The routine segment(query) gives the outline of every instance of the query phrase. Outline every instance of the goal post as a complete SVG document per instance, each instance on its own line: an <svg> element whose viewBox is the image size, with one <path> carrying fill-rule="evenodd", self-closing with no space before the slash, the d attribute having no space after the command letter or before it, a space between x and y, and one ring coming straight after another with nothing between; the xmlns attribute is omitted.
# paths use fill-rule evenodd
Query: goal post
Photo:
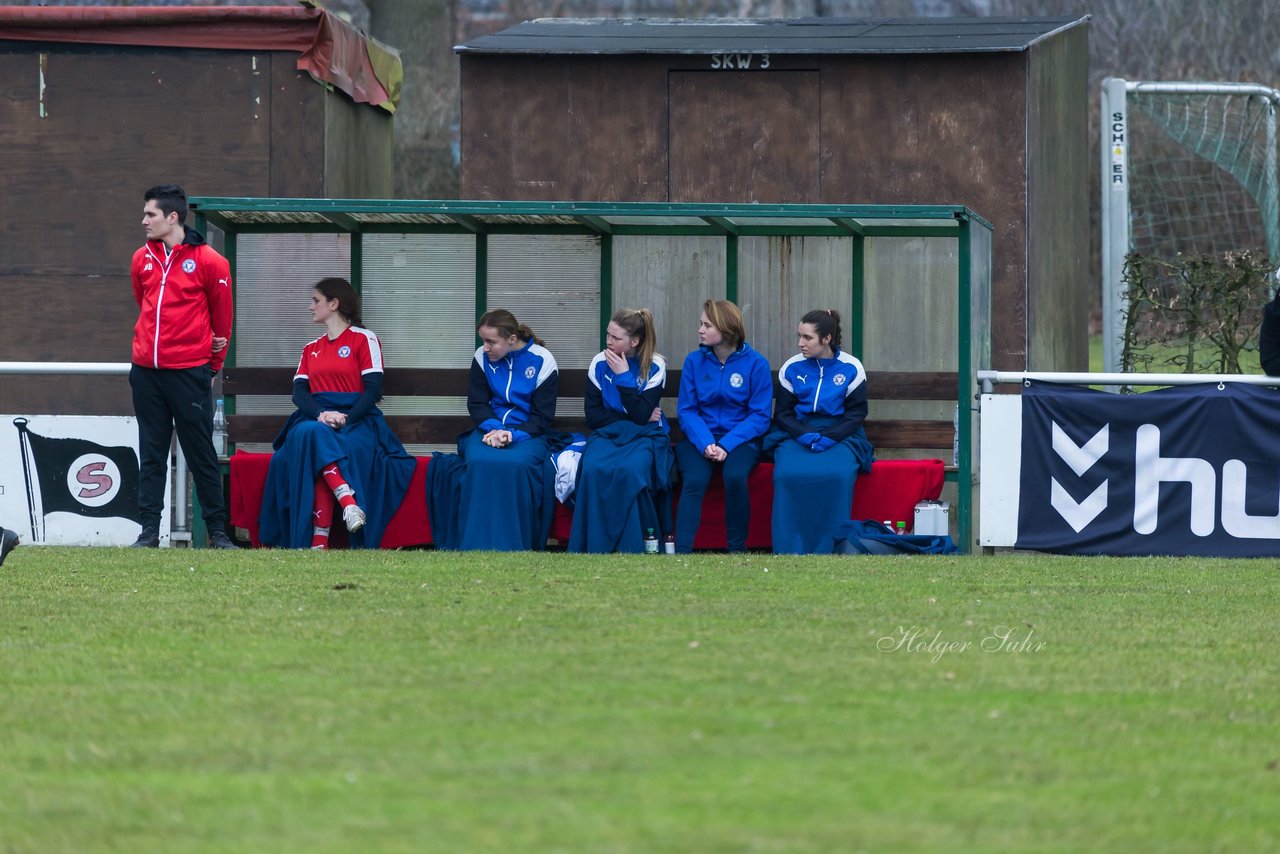
<svg viewBox="0 0 1280 854"><path fill-rule="evenodd" d="M1280 195L1277 190L1276 108L1280 101L1280 90L1248 83L1144 82L1107 77L1101 86L1101 202L1103 371L1120 372L1127 298L1123 274L1126 257L1132 251L1173 256L1176 252L1217 252L1259 248L1263 243L1272 261L1280 261ZM1161 133L1135 139L1130 107L1136 107L1148 131L1153 124ZM1167 149L1160 156L1150 154L1157 148ZM1175 163L1174 150L1182 160Z"/></svg>

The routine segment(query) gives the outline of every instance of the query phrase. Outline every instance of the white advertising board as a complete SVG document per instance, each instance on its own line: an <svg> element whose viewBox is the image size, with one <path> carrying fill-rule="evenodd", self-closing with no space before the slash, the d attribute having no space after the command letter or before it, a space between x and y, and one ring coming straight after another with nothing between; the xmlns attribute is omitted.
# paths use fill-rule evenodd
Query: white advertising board
<svg viewBox="0 0 1280 854"><path fill-rule="evenodd" d="M980 495L979 544L984 547L1012 547L1017 541L1021 470L1022 426L1022 398L1018 395L1001 395L985 394L981 396L980 447L980 478L982 486Z"/></svg>
<svg viewBox="0 0 1280 854"><path fill-rule="evenodd" d="M138 446L136 419L132 417L100 416L1 415L0 420L0 525L18 532L25 544L126 546L134 542L141 529L137 522ZM166 470L163 514L161 521L161 546L168 545L170 525L169 488L172 473Z"/></svg>

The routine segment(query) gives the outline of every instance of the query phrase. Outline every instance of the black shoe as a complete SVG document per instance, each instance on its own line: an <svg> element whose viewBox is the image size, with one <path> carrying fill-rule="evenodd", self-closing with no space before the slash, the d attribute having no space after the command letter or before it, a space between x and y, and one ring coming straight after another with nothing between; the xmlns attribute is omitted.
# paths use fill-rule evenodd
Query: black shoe
<svg viewBox="0 0 1280 854"><path fill-rule="evenodd" d="M215 549L238 550L239 548L228 536L223 530L214 530L209 534L208 543L208 548Z"/></svg>
<svg viewBox="0 0 1280 854"><path fill-rule="evenodd" d="M144 526L138 537L130 548L159 548L159 533L157 527Z"/></svg>
<svg viewBox="0 0 1280 854"><path fill-rule="evenodd" d="M0 528L0 565L3 565L5 559L8 555L19 542L18 534L14 531L2 528Z"/></svg>

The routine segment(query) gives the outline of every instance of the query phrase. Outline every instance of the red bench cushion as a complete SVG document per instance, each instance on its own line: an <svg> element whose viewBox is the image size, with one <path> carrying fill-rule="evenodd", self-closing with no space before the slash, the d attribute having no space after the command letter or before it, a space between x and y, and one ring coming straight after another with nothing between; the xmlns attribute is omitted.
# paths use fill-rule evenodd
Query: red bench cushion
<svg viewBox="0 0 1280 854"><path fill-rule="evenodd" d="M944 481L944 465L941 459L875 461L870 473L858 476L850 518L912 522L917 501L939 497ZM232 525L247 530L254 545L259 545L258 520L270 454L237 452L230 460L230 505ZM419 457L407 497L389 524L383 538L382 548L428 545L432 542L426 504L426 473L430 457ZM772 464L760 463L749 480L752 514L747 542L748 548L771 548ZM704 502L701 524L695 540L695 548L725 548L723 486L717 473L710 485ZM550 535L567 543L572 519L571 509L557 505ZM334 545L344 545L345 531L335 526Z"/></svg>

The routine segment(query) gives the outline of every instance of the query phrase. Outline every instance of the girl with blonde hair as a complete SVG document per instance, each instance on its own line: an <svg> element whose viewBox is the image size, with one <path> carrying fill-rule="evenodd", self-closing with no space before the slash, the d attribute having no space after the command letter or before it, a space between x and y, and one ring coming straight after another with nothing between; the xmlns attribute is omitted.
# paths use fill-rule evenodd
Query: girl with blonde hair
<svg viewBox="0 0 1280 854"><path fill-rule="evenodd" d="M589 367L584 406L590 433L582 457L568 550L582 552L643 552L646 535L650 532L660 540L671 531L669 479L672 460L668 424L659 406L666 379L666 361L656 351L656 333L651 312L646 309L624 309L614 314L606 329L606 348L594 357Z"/></svg>

